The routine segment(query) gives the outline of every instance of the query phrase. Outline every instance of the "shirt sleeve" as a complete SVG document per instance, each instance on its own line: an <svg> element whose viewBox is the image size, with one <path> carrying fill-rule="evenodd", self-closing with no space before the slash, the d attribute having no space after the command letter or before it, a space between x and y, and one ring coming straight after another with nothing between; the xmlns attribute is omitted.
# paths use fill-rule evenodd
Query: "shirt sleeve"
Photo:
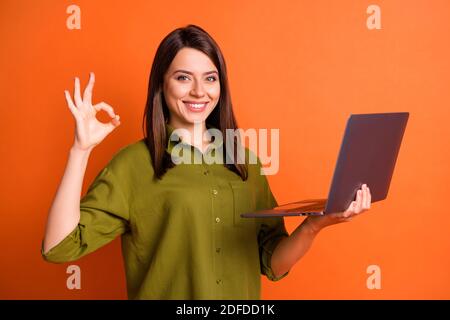
<svg viewBox="0 0 450 320"><path fill-rule="evenodd" d="M290 272L288 271L284 274L277 277L275 276L271 267L271 259L273 252L278 244L284 237L288 237L289 235L286 230L283 217L269 217L267 218L257 218L260 223L260 227L258 235L259 254L260 258L261 274L266 275L267 278L272 281L278 281L285 277ZM260 175L260 180L263 185L263 191L265 207L260 209L269 209L278 206L277 202L271 190L266 175ZM260 174L260 169L261 165L258 158L258 170L257 174Z"/></svg>
<svg viewBox="0 0 450 320"><path fill-rule="evenodd" d="M96 250L110 242L119 235L129 230L129 202L121 187L122 182L116 176L111 166L107 165L96 177L88 189L87 193L80 201L80 221L73 231L45 254L43 250L43 240L41 246L41 254L44 260L54 263L62 263L76 260Z"/></svg>

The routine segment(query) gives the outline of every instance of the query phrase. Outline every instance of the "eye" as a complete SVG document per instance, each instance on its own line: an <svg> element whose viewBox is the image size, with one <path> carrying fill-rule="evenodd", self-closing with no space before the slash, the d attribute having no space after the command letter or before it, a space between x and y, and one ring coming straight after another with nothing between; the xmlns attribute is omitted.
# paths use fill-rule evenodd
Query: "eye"
<svg viewBox="0 0 450 320"><path fill-rule="evenodd" d="M177 80L183 80L185 79L181 79L179 78L183 78L190 79L188 77L184 75L181 75L177 77Z"/></svg>
<svg viewBox="0 0 450 320"><path fill-rule="evenodd" d="M210 76L206 79L213 79L208 81L213 82L217 80L218 79L214 76Z"/></svg>

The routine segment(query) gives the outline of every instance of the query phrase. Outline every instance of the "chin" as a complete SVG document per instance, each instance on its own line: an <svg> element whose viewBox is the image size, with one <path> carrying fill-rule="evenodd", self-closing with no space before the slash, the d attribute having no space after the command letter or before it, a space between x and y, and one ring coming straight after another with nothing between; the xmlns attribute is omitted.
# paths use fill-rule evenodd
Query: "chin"
<svg viewBox="0 0 450 320"><path fill-rule="evenodd" d="M206 121L206 118L208 117L202 116L199 116L195 117L190 117L185 119L185 121L191 124L193 124L197 122L202 122Z"/></svg>
<svg viewBox="0 0 450 320"><path fill-rule="evenodd" d="M188 113L190 114L185 114L184 119L187 122L192 124L195 122L202 122L206 121L206 120L210 114L211 114L212 110L205 110L204 112L196 114Z"/></svg>

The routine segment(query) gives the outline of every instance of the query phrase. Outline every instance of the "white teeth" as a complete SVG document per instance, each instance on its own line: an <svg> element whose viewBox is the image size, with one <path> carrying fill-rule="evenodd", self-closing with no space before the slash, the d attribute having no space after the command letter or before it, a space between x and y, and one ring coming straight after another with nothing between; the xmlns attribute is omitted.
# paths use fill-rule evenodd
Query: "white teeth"
<svg viewBox="0 0 450 320"><path fill-rule="evenodd" d="M206 104L194 104L184 103L187 105L193 108L199 109L203 108Z"/></svg>

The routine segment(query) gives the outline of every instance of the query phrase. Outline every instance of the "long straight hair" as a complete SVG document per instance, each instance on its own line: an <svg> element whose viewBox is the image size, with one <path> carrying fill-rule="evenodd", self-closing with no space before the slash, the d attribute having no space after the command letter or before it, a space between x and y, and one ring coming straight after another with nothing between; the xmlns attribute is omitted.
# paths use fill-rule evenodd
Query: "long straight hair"
<svg viewBox="0 0 450 320"><path fill-rule="evenodd" d="M226 129L238 129L232 105L225 60L219 47L212 37L204 30L198 26L190 24L185 27L175 29L164 38L157 49L153 62L150 75L146 105L143 120L143 128L146 146L149 150L154 171L154 178L162 179L167 170L175 166L170 155L166 150L168 138L166 132L166 124L170 114L163 93L164 76L178 51L186 47L197 49L207 55L218 69L220 82L220 95L218 103L206 120L206 124L210 125L220 130L223 138L224 158L224 166L241 176L242 180L247 180L248 170L246 164L237 163L237 153L239 135L234 136L233 150L228 150ZM225 160L229 153L233 154L234 163Z"/></svg>

